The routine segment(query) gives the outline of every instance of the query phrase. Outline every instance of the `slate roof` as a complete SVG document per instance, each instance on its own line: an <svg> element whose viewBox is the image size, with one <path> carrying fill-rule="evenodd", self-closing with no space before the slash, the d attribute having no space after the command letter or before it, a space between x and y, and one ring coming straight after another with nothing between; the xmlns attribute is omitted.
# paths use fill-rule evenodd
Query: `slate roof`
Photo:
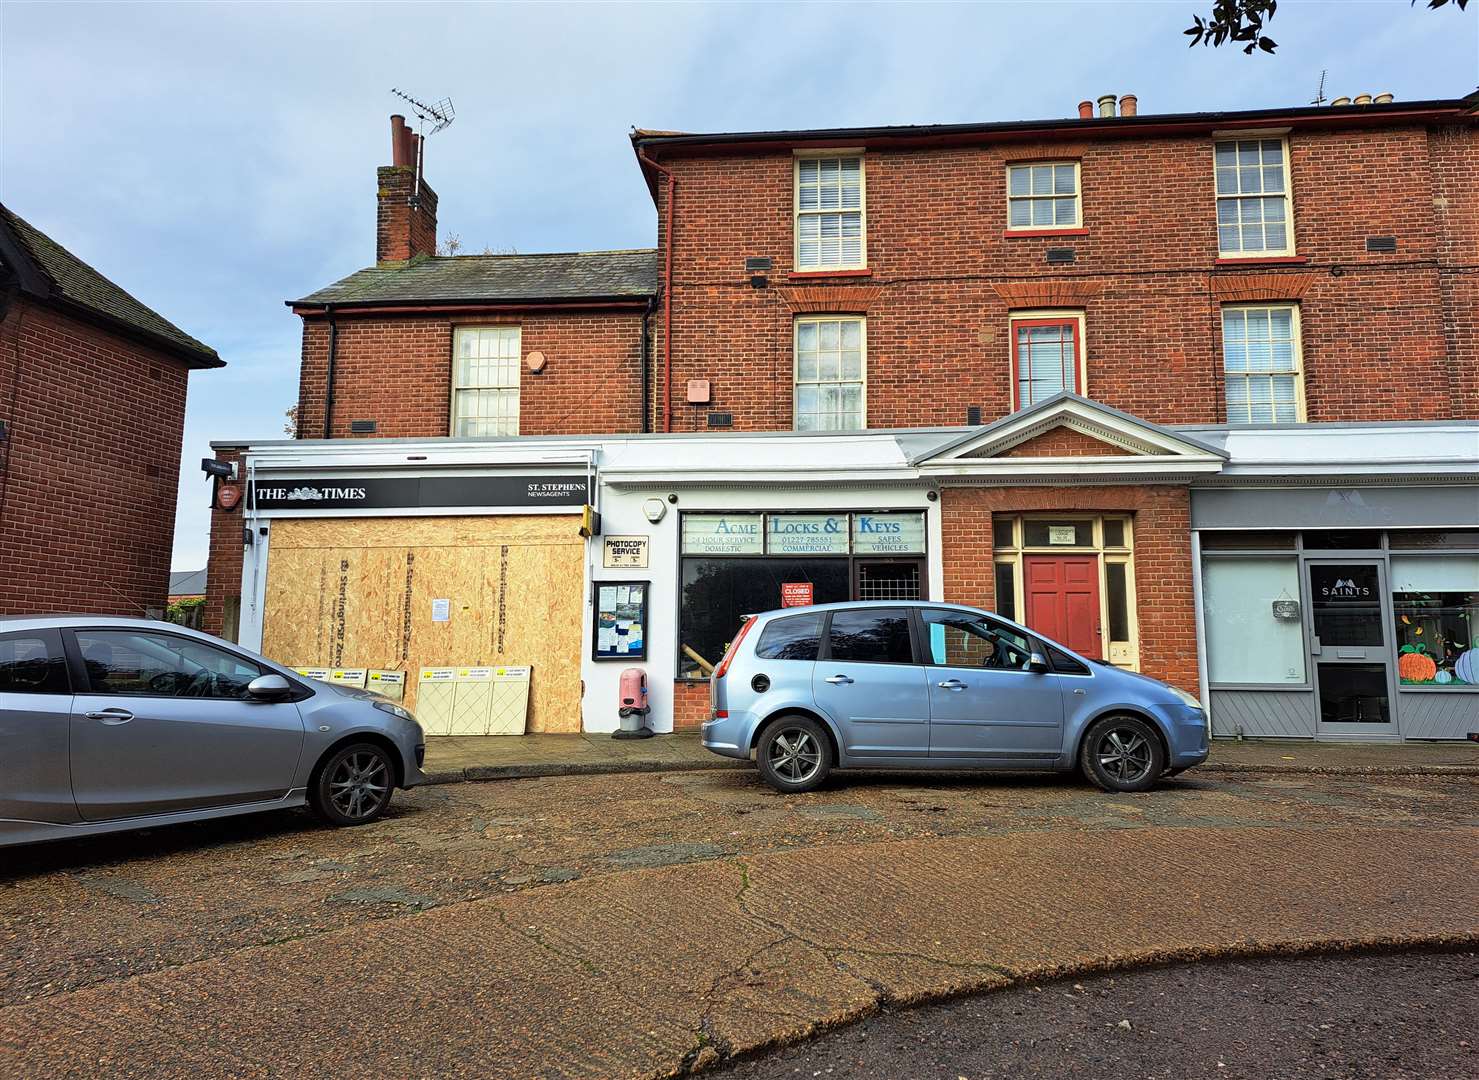
<svg viewBox="0 0 1479 1080"><path fill-rule="evenodd" d="M615 251L514 255L435 256L364 269L290 304L297 305L370 305L390 302L409 303L560 301L611 299L641 299L657 293L659 253L654 249Z"/></svg>
<svg viewBox="0 0 1479 1080"><path fill-rule="evenodd" d="M166 349L194 368L224 367L218 353L155 312L4 206L0 204L0 266L14 273L25 291L39 299L57 301L86 311L133 337Z"/></svg>
<svg viewBox="0 0 1479 1080"><path fill-rule="evenodd" d="M201 569L192 571L172 571L169 578L168 595L173 596L180 595L187 596L202 595L206 592L207 578L207 569Z"/></svg>

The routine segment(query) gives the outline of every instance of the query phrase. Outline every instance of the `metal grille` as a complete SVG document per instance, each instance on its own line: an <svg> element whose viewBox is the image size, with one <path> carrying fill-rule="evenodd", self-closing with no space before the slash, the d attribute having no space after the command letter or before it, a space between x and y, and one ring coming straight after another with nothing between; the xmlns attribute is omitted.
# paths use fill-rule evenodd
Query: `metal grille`
<svg viewBox="0 0 1479 1080"><path fill-rule="evenodd" d="M920 600L919 575L919 564L880 565L862 564L859 568L858 600L867 601L890 600Z"/></svg>

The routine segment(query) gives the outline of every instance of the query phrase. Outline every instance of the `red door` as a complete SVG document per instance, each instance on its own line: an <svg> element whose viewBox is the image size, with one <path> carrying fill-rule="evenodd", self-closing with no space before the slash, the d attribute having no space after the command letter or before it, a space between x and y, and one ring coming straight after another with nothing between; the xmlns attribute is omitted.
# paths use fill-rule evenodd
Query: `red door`
<svg viewBox="0 0 1479 1080"><path fill-rule="evenodd" d="M1088 657L1102 657L1097 557L1090 555L1029 555L1024 558L1026 625Z"/></svg>

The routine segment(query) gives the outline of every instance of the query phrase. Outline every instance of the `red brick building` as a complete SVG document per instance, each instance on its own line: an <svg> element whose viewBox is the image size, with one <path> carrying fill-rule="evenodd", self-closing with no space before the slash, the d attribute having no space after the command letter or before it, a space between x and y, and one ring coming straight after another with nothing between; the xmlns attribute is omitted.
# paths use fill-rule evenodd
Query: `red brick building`
<svg viewBox="0 0 1479 1080"><path fill-rule="evenodd" d="M1479 493L1445 485L1479 475L1479 184L1479 99L1144 116L1129 97L1081 104L1078 119L957 125L710 134L634 131L631 141L657 208L656 250L571 256L435 257L435 196L415 174L416 147L396 124L393 165L379 172L378 264L292 304L305 320L299 437L397 436L422 440L591 433L830 432L920 428L986 431L1020 413L1028 425L980 462L915 462L937 499L942 541L936 598L992 607L1088 653L1224 698L1239 727L1277 726L1297 689L1336 734L1398 686L1399 607L1431 585L1395 590L1410 527L1446 527L1421 543L1479 560ZM1344 655L1278 670L1226 671L1206 626L1234 573L1262 557L1282 591L1288 549L1304 646L1320 639L1315 597L1323 550L1344 551L1382 600L1381 665ZM1396 450L1344 471L1294 437L1344 439L1344 448L1405 436L1422 462L1428 433L1460 459L1400 472ZM1273 476L1238 453L1272 453L1309 498L1265 520L1254 512ZM1466 592L1468 562L1423 569L1464 614L1479 610L1479 583ZM1458 723L1479 698L1422 699L1433 724ZM702 714L701 687L683 682L681 659L673 711L680 720ZM1244 562L1202 562L1200 532ZM1240 468L1246 506L1200 487L1231 487ZM212 560L213 590L240 576ZM1233 538L1238 514L1265 532ZM217 516L227 558L235 524ZM1424 484L1421 508L1403 500ZM1462 657L1437 657L1440 675Z"/></svg>
<svg viewBox="0 0 1479 1080"><path fill-rule="evenodd" d="M224 366L216 352L173 325L7 209L0 207L0 514L0 615L63 611L137 615L166 607L188 375L191 371Z"/></svg>

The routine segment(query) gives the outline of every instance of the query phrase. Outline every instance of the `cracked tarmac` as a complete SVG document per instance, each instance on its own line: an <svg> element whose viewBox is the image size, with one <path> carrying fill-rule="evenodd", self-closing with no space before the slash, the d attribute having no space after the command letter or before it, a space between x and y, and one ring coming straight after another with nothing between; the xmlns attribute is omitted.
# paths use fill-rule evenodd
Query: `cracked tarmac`
<svg viewBox="0 0 1479 1080"><path fill-rule="evenodd" d="M1149 959L1294 950L1335 942L1471 941L1479 931L1479 888L1471 871L1479 851L1479 782L1467 777L1183 776L1141 796L1109 796L1056 776L852 776L810 796L776 796L744 770L462 783L399 794L391 816L366 828L329 832L294 812L4 852L0 886L0 1071L13 1076L202 1076L379 1070L393 1075L660 1076L706 1067L733 1053L798 1038L879 1007L994 987L1063 970L1110 968Z"/></svg>

